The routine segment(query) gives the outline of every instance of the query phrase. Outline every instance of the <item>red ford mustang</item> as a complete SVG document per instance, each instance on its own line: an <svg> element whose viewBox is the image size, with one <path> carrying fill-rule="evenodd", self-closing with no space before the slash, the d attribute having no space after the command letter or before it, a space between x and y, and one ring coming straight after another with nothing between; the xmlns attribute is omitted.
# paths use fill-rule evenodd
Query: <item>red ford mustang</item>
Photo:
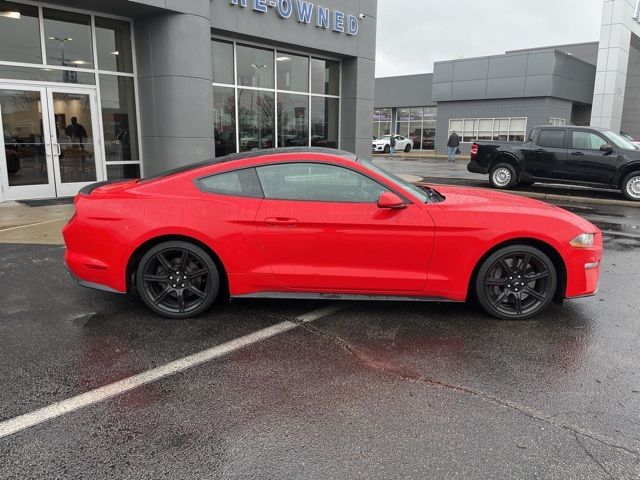
<svg viewBox="0 0 640 480"><path fill-rule="evenodd" d="M539 313L553 300L586 296L596 293L602 252L602 233L589 222L555 206L499 192L448 186L437 190L413 185L349 153L315 148L294 148L239 154L174 170L150 179L96 183L82 190L75 200L76 213L64 229L67 268L81 285L123 294L136 289L145 303L155 312L173 318L193 317L207 310L219 296L388 300L399 299L446 301L477 300L488 313L502 319L524 319Z"/></svg>

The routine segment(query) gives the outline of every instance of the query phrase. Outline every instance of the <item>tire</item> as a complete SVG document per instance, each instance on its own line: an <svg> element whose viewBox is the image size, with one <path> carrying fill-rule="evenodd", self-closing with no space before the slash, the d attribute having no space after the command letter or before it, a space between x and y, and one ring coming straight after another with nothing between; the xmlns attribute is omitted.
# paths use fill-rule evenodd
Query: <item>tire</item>
<svg viewBox="0 0 640 480"><path fill-rule="evenodd" d="M517 181L517 174L515 169L510 163L500 163L491 168L489 179L491 186L498 189L508 189L514 186Z"/></svg>
<svg viewBox="0 0 640 480"><path fill-rule="evenodd" d="M384 153L387 154L391 153L390 152L390 147L389 145L385 145L384 149Z"/></svg>
<svg viewBox="0 0 640 480"><path fill-rule="evenodd" d="M407 144L404 150L405 153L409 153L410 152L412 148L411 144Z"/></svg>
<svg viewBox="0 0 640 480"><path fill-rule="evenodd" d="M148 307L157 314L174 319L183 319L195 317L208 310L217 298L220 288L220 278L217 266L209 254L197 245L184 241L168 241L155 246L145 253L139 263L136 275L137 288L141 298Z"/></svg>
<svg viewBox="0 0 640 480"><path fill-rule="evenodd" d="M486 312L496 318L508 320L523 320L534 316L544 310L554 298L558 282L558 276L554 264L546 254L537 248L526 245L512 245L500 249L492 254L482 263L474 280L474 288L477 300Z"/></svg>
<svg viewBox="0 0 640 480"><path fill-rule="evenodd" d="M625 198L632 201L640 201L640 172L633 172L625 177L621 185L621 190Z"/></svg>

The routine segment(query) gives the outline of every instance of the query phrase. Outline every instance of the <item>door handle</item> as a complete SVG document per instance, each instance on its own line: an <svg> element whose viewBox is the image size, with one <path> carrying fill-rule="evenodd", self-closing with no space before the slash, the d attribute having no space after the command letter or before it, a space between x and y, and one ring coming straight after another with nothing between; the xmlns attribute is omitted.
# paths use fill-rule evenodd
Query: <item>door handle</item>
<svg viewBox="0 0 640 480"><path fill-rule="evenodd" d="M584 152L576 151L574 152L572 152L571 155L578 156L583 156L585 155Z"/></svg>
<svg viewBox="0 0 640 480"><path fill-rule="evenodd" d="M293 218L279 217L271 217L264 220L267 225L277 227L293 227L298 225L299 221Z"/></svg>
<svg viewBox="0 0 640 480"><path fill-rule="evenodd" d="M59 156L57 157L60 157L62 152L61 153L61 148L60 144L56 143L52 143L52 146L55 147L55 153L52 154Z"/></svg>

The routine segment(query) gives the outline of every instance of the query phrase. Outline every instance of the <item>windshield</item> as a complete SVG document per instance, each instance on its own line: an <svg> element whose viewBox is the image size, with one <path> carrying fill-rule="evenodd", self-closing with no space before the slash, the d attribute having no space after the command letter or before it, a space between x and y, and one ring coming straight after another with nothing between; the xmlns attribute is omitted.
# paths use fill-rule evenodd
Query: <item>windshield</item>
<svg viewBox="0 0 640 480"><path fill-rule="evenodd" d="M635 146L626 139L620 135L612 131L606 131L602 132L614 145L625 150L638 150Z"/></svg>
<svg viewBox="0 0 640 480"><path fill-rule="evenodd" d="M362 161L362 164L367 168L373 171L387 179L391 182L396 185L402 190L420 199L422 203L426 203L429 199L428 194L421 188L397 176L396 175L381 168L368 161Z"/></svg>

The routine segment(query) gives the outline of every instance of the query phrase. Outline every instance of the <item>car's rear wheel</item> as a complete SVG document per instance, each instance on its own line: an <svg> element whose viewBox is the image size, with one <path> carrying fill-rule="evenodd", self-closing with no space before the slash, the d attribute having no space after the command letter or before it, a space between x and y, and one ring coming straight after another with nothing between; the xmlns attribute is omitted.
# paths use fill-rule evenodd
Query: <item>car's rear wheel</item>
<svg viewBox="0 0 640 480"><path fill-rule="evenodd" d="M410 144L407 144L404 150L405 153L409 153L410 152L412 148Z"/></svg>
<svg viewBox="0 0 640 480"><path fill-rule="evenodd" d="M195 317L208 309L216 299L220 288L220 279L218 270L215 263L209 254L197 245L183 241L168 241L155 246L146 252L140 261L136 275L137 288L142 299L149 308L159 314L167 317L179 319Z"/></svg>
<svg viewBox="0 0 640 480"><path fill-rule="evenodd" d="M386 154L390 153L390 147L389 145L385 145L384 149L384 153L388 153Z"/></svg>
<svg viewBox="0 0 640 480"><path fill-rule="evenodd" d="M521 320L529 318L537 314L547 307L554 297L558 280L557 274L554 264L546 254L537 248L526 245L513 245L501 249L493 253L482 263L475 280L475 289L477 298L481 306L491 315L497 318L512 320Z"/></svg>
<svg viewBox="0 0 640 480"><path fill-rule="evenodd" d="M515 168L511 164L505 163L501 163L494 166L491 170L489 179L491 184L494 188L505 189L513 187L517 180L517 176Z"/></svg>
<svg viewBox="0 0 640 480"><path fill-rule="evenodd" d="M625 197L626 198L633 201L640 201L640 172L633 172L625 177L622 183L622 192Z"/></svg>

